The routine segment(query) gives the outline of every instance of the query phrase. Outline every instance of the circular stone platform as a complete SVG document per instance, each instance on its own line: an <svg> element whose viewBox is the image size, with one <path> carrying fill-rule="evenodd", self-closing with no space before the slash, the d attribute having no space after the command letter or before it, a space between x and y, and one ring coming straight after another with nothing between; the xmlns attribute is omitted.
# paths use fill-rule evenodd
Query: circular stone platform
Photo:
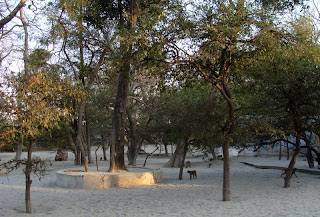
<svg viewBox="0 0 320 217"><path fill-rule="evenodd" d="M108 172L86 172L78 170L73 170L73 169L57 171L56 176L56 185L60 187L68 188L89 189L105 189L115 187L126 187L146 185L151 185L162 182L162 172L160 169L154 170L143 168L129 168L128 167L129 171L120 171L112 173Z"/></svg>

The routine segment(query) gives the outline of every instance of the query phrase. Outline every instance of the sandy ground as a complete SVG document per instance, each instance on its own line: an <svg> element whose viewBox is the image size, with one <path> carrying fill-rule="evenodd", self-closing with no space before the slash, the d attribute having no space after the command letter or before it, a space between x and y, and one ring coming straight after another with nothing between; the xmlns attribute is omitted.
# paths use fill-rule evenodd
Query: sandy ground
<svg viewBox="0 0 320 217"><path fill-rule="evenodd" d="M222 160L212 161L212 167L208 168L207 163L203 161L201 156L188 156L186 160L191 161L192 169L197 170L198 178L190 180L185 169L183 180L178 180L179 169L174 168L162 168L169 158L153 156L148 158L147 167L152 168L160 168L163 172L163 183L151 186L123 188L116 188L101 190L85 190L60 188L55 186L55 171L70 168L84 168L80 166L73 166L73 154L69 152L69 159L65 162L54 162L55 151L43 151L41 152L34 152L33 156L39 156L43 159L52 159L53 165L49 169L47 174L39 181L37 177L33 176L31 197L33 210L32 214L25 214L24 196L25 192L25 183L22 168L5 175L0 175L0 216L66 216L70 217L105 216L111 217L134 216L140 217L161 216L235 216L255 217L260 216L276 217L285 216L320 216L319 208L320 202L320 181L319 176L306 174L297 172L298 178L292 177L291 187L287 189L283 188L284 180L280 177L281 171L270 169L266 170L258 169L244 165L241 161L262 165L288 166L289 162L284 159L280 161L275 157L264 157L242 156L231 159L231 202L222 202ZM0 153L1 163L13 158L15 153ZM300 169L307 169L307 162L301 157L295 166ZM107 170L109 162L99 161L99 171ZM143 164L146 155L140 155L138 159L138 166ZM96 167L92 165L90 170L95 171ZM99 159L103 153L99 153Z"/></svg>

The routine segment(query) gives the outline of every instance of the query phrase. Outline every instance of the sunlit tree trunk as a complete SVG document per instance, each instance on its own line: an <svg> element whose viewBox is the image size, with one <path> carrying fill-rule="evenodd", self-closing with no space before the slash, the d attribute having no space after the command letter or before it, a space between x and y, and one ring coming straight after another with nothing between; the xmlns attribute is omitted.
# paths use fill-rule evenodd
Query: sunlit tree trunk
<svg viewBox="0 0 320 217"><path fill-rule="evenodd" d="M112 124L113 129L111 138L112 138L110 149L110 166L109 171L113 172L117 170L125 170L127 169L124 162L125 131L126 117L127 119L126 112L127 99L129 88L129 84L131 65L130 67L131 51L131 47L132 47L129 36L129 40L124 40L120 46L123 53L122 64L119 75L118 80L118 85L113 115ZM131 34L133 34L136 26L140 4L140 0L131 0L131 8L130 12L131 18L128 24L127 28ZM121 30L125 30L124 17L124 11L122 5L122 1L118 0L118 4L120 15L119 25Z"/></svg>

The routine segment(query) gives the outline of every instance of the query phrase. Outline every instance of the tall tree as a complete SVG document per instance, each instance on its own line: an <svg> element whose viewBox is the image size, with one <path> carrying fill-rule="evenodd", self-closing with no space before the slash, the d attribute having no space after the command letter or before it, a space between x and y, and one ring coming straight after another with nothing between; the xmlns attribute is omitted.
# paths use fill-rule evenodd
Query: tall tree
<svg viewBox="0 0 320 217"><path fill-rule="evenodd" d="M99 31L99 29L91 28L89 22L85 19L86 13L86 7L88 6L88 2L79 0L69 1L57 1L55 7L60 13L54 13L50 18L55 22L51 32L52 38L48 38L46 39L48 43L56 43L61 42L62 46L61 51L63 52L65 59L65 64L72 72L75 79L83 90L90 94L103 64L110 48L110 43L112 43L108 33ZM76 108L77 117L73 122L73 129L75 136L75 141L72 140L72 130L69 134L70 142L76 146L77 152L75 149L76 159L76 163L80 165L80 152L81 154L86 171L89 171L85 141L84 134L84 124L86 120L85 114L87 99L87 95L83 95L83 99L79 102L73 104ZM101 35L104 35L103 39L99 40Z"/></svg>
<svg viewBox="0 0 320 217"><path fill-rule="evenodd" d="M192 41L195 52L185 52L182 47L176 44L172 46L177 52L173 52L172 58L178 63L189 63L194 66L207 81L219 90L228 106L228 118L223 127L223 134L225 138L223 146L224 163L223 184L223 200L228 202L231 198L230 193L230 175L229 152L229 147L236 129L236 120L235 113L236 107L234 99L228 83L233 79L235 72L239 70L238 66L241 65L241 61L249 58L248 53L252 48L251 44L255 37L256 33L266 28L271 25L277 11L295 6L296 1L254 1L236 0L232 1L228 0L220 1L213 0L194 4L190 6L194 14L190 10L185 12L192 15L190 20L195 24L190 25L190 22L183 22L179 25L184 29L184 36ZM181 55L175 55L179 52Z"/></svg>

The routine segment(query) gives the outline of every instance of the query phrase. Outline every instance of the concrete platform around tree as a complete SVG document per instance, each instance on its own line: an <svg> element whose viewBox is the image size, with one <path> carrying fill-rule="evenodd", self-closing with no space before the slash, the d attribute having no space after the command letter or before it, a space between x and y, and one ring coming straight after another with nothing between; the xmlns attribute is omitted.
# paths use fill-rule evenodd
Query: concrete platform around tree
<svg viewBox="0 0 320 217"><path fill-rule="evenodd" d="M56 185L60 187L67 188L90 189L106 189L114 187L126 187L146 185L151 185L162 182L162 172L160 169L154 170L143 168L129 168L129 171L118 171L113 173L107 172L86 172L79 170L73 170L73 169L57 171L56 176Z"/></svg>

